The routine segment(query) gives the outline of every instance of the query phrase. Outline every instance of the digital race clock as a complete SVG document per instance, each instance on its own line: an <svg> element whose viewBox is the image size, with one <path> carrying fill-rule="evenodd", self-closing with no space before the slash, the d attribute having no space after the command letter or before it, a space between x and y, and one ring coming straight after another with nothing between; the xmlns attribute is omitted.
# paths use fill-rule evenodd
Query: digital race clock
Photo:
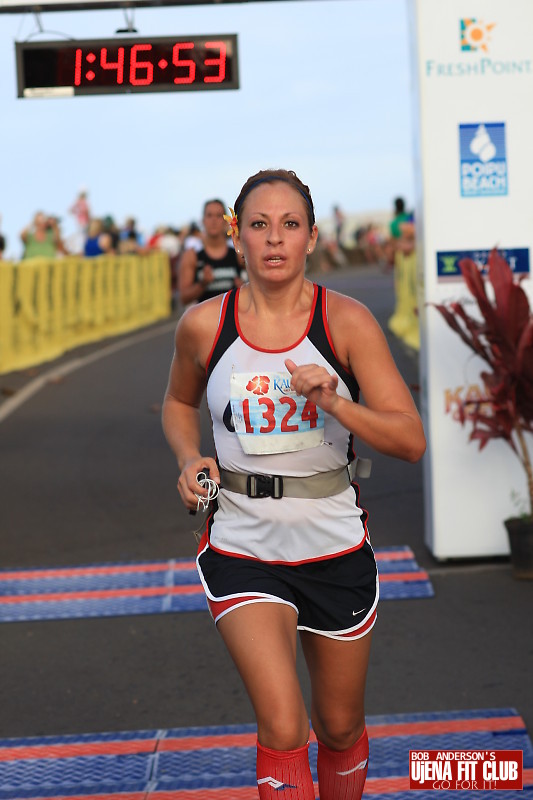
<svg viewBox="0 0 533 800"><path fill-rule="evenodd" d="M195 90L236 89L239 87L238 72L237 35L231 34L206 36L109 39L49 42L16 43L18 97L34 97L90 94Z"/></svg>

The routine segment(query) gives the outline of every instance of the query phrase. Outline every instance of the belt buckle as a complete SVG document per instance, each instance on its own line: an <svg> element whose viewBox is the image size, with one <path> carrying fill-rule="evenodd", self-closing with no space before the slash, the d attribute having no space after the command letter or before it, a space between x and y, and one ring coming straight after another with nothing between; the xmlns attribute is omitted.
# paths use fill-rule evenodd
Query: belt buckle
<svg viewBox="0 0 533 800"><path fill-rule="evenodd" d="M275 499L281 499L283 496L283 480L282 476L275 475L271 476L267 476L258 474L247 475L247 496L253 499L260 498L271 497Z"/></svg>

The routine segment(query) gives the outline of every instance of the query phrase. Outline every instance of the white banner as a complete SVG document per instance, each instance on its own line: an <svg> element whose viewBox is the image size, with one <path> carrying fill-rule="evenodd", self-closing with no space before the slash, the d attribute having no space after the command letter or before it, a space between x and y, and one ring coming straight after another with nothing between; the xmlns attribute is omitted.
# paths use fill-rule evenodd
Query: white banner
<svg viewBox="0 0 533 800"><path fill-rule="evenodd" d="M533 292L530 276L533 227L533 0L410 0L418 96L418 125L419 147L417 159L419 197L416 212L419 247L419 304L421 316L421 363L422 409L429 444L425 462L426 543L437 558L472 557L508 554L509 548L503 520L521 513L511 495L519 492L527 508L528 495L525 474L517 458L503 440L491 441L480 454L477 442L467 442L472 425L456 422L457 400L482 396L481 371L486 368L448 327L437 310L426 304L470 297L457 265L466 256L484 264L489 251L496 245L517 272L526 275L523 286L531 299Z"/></svg>

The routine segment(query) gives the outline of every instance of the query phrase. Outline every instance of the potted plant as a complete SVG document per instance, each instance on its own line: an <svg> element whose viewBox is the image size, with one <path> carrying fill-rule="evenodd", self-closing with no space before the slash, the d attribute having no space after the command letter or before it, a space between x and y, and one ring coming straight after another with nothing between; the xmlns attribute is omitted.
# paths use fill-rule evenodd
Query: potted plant
<svg viewBox="0 0 533 800"><path fill-rule="evenodd" d="M481 375L485 388L485 396L476 401L466 400L460 404L458 418L463 423L472 422L469 440L479 442L479 449L483 450L492 439L503 439L513 450L524 469L527 485L528 509L520 515L504 520L509 539L514 577L533 579L533 468L526 434L533 432L533 319L528 298L505 259L494 249L489 255L487 269L489 282L492 287L491 297L487 294L485 281L480 269L472 259L463 259L459 266L468 289L476 302L478 312L474 317L469 313L464 302L452 301L434 305L452 330L456 332L467 346L489 366Z"/></svg>

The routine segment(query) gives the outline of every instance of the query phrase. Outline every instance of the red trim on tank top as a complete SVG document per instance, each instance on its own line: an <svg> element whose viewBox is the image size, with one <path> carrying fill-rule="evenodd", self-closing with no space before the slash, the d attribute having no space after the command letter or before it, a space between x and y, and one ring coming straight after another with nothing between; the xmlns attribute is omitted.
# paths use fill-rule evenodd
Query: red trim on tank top
<svg viewBox="0 0 533 800"><path fill-rule="evenodd" d="M205 368L206 374L208 371L209 365L215 348L221 334L226 314L227 307L229 300L229 291L224 296L221 308L219 322L216 334L210 351L206 363Z"/></svg>
<svg viewBox="0 0 533 800"><path fill-rule="evenodd" d="M244 336L240 327L238 315L238 302L240 289L237 289L235 301L235 323L240 339L250 348L259 352L270 353L275 354L289 352L300 344L308 335L312 322L316 306L318 294L318 286L313 283L314 293L312 306L307 325L305 330L301 337L292 345L279 349L270 349L262 348L253 344Z"/></svg>
<svg viewBox="0 0 533 800"><path fill-rule="evenodd" d="M206 541L210 549L222 555L231 557L273 565L295 566L334 559L356 551L362 548L367 540L367 532L365 527L365 534L360 543L353 547L333 553L296 561L270 560L263 559L231 551L227 551L213 545L211 541L208 532L206 538L203 537L201 543L205 547ZM198 551L200 554L200 547Z"/></svg>

